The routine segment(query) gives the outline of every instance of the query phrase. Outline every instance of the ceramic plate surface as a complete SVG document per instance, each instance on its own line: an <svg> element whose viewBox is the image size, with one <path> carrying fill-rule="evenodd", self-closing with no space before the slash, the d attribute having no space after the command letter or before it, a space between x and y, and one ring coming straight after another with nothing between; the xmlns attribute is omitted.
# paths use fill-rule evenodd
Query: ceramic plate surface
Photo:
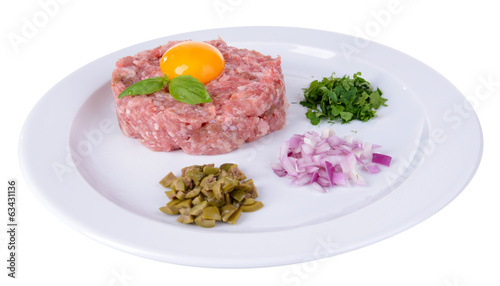
<svg viewBox="0 0 500 286"><path fill-rule="evenodd" d="M483 145L480 125L471 107L459 91L442 76L417 60L390 48L371 42L364 46L354 37L324 31L296 28L274 27L239 27L200 31L176 35L154 40L123 49L92 62L63 79L40 100L25 122L20 141L20 163L26 179L32 191L56 216L79 231L103 243L130 253L156 260L194 266L238 268L271 266L303 262L335 255L374 243L409 228L431 216L455 198L467 185L479 165ZM281 55L289 106L286 127L228 154L213 156L190 156L181 151L167 152L154 152L144 147L136 140L123 135L117 123L110 83L111 74L118 59L165 43L170 40L211 40L219 36L232 46L251 49L274 56ZM333 124L336 134L383 146L377 151L394 157L391 166L374 175L362 173L368 185L332 188L326 193L319 193L309 186L293 187L287 179L277 177L270 168L271 162L278 162L279 144L294 134L309 131L319 132L330 125L326 122L313 127L304 116L306 109L298 104L303 96L302 91L313 80L334 74L338 76L349 75L361 71L362 76L383 91L389 105L378 110L378 117L366 123ZM177 223L176 217L163 214L158 209L169 201L158 181L171 171L178 175L183 167L191 164L236 162L247 176L255 181L264 208L254 213L244 213L236 225L220 224L210 229ZM457 103L474 115L463 119L452 109Z"/></svg>

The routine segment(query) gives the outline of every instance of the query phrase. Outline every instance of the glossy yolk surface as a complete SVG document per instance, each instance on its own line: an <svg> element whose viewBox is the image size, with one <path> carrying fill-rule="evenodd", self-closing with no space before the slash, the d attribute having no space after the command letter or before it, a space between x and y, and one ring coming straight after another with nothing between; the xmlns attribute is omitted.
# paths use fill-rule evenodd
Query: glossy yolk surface
<svg viewBox="0 0 500 286"><path fill-rule="evenodd" d="M160 67L163 73L167 75L171 79L179 75L190 75L194 77L204 84L218 77L223 70L225 64L224 57L218 49L211 45L206 43L193 41L187 41L175 45L165 52L165 53L160 61Z"/></svg>

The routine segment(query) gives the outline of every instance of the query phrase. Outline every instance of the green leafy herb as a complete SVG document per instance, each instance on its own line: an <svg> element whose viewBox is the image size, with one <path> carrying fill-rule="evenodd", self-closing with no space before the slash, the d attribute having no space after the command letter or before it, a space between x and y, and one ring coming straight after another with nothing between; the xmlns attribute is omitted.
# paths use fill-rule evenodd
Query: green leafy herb
<svg viewBox="0 0 500 286"><path fill-rule="evenodd" d="M160 90L165 87L169 80L166 76L164 77L157 77L145 79L141 81L135 83L130 86L121 92L118 98L121 98L127 96L150 94Z"/></svg>
<svg viewBox="0 0 500 286"><path fill-rule="evenodd" d="M181 75L172 79L169 84L169 89L171 96L178 101L194 105L194 104L211 102L211 99L204 85L194 77L187 75Z"/></svg>
<svg viewBox="0 0 500 286"><path fill-rule="evenodd" d="M170 94L177 101L193 105L200 103L207 103L212 101L204 85L197 79L189 75L180 75L170 80L165 74L165 77L155 77L143 80L133 84L121 92L118 98L137 95L150 94L163 89L168 84Z"/></svg>
<svg viewBox="0 0 500 286"><path fill-rule="evenodd" d="M377 109L381 106L388 106L384 103L388 100L382 97L382 92L378 87L375 91L368 81L362 78L360 72L354 74L352 79L347 75L341 78L331 76L323 78L321 81L316 80L312 82L309 87L304 89L304 100L299 103L308 108L306 115L313 125L318 125L322 118L328 118L332 124L334 119L340 118L342 123L346 123L356 119L365 122L374 117Z"/></svg>

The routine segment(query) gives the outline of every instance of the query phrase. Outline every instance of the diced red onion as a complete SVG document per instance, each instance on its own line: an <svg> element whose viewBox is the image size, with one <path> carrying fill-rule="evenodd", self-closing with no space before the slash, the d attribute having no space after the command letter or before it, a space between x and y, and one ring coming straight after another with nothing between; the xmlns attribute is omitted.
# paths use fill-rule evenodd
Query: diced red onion
<svg viewBox="0 0 500 286"><path fill-rule="evenodd" d="M368 171L370 174L374 174L380 172L380 169L378 165L376 164L365 164L364 167L364 169Z"/></svg>
<svg viewBox="0 0 500 286"><path fill-rule="evenodd" d="M316 182L319 177L319 173L317 171L313 173L312 177L310 182L312 183Z"/></svg>
<svg viewBox="0 0 500 286"><path fill-rule="evenodd" d="M334 172L332 176L332 181L334 185L348 186L348 179L346 175L346 174L338 172Z"/></svg>
<svg viewBox="0 0 500 286"><path fill-rule="evenodd" d="M289 146L287 146L291 149L294 149L298 147L299 147L300 143L302 142L303 136L297 135L298 134L294 135L289 139Z"/></svg>
<svg viewBox="0 0 500 286"><path fill-rule="evenodd" d="M320 186L325 187L330 187L331 185L331 184L329 180L324 178L325 177L318 177L317 181L315 182L318 183Z"/></svg>
<svg viewBox="0 0 500 286"><path fill-rule="evenodd" d="M312 184L313 188L319 191L320 192L325 193L326 191L323 186L316 182L313 182Z"/></svg>
<svg viewBox="0 0 500 286"><path fill-rule="evenodd" d="M283 142L280 148L280 163L272 163L271 167L275 174L281 177L287 177L292 179L292 185L302 185L311 184L314 188L321 192L325 192L324 188L336 186L348 186L350 181L358 185L366 185L364 178L359 174L358 169L361 169L371 174L380 172L379 165L390 166L391 157L380 153L373 153L373 150L382 146L369 143L364 143L354 139L353 135L347 136L343 139L335 135L333 129L327 128L322 131L320 135L313 131L307 132L303 135L295 134L288 140Z"/></svg>
<svg viewBox="0 0 500 286"><path fill-rule="evenodd" d="M302 154L306 156L310 156L314 154L315 150L314 146L313 146L309 144L302 144L301 146L301 150L300 150Z"/></svg>
<svg viewBox="0 0 500 286"><path fill-rule="evenodd" d="M386 166L390 166L390 163L392 159L391 157L383 154L377 153L373 153L372 156L372 162L375 163L380 164Z"/></svg>
<svg viewBox="0 0 500 286"><path fill-rule="evenodd" d="M305 173L302 177L298 177L293 180L292 182L293 184L298 186L303 185L310 184L312 180L312 174L307 174Z"/></svg>

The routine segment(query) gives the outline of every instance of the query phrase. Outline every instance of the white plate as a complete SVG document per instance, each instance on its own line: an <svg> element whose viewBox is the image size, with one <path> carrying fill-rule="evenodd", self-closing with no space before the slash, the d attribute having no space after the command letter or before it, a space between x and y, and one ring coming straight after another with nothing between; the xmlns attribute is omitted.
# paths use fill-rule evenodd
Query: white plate
<svg viewBox="0 0 500 286"><path fill-rule="evenodd" d="M20 160L22 169L32 191L56 216L79 231L105 244L147 258L185 265L234 268L271 266L309 261L335 255L374 243L404 230L424 220L446 205L464 189L476 171L482 154L482 137L480 125L470 105L455 87L433 70L412 58L390 48L371 42L362 42L352 37L325 31L278 27L241 27L200 31L177 35L142 43L116 52L94 61L63 79L40 100L26 121L20 141ZM116 61L121 57L158 46L170 40L188 39L201 40L216 39L220 35L228 44L243 48L255 49L265 54L281 55L290 107L285 128L249 144L229 154L214 156L189 156L180 151L165 153L152 152L138 142L123 135L118 127L110 87L110 77ZM276 162L280 143L294 134L314 130L318 131L330 125L312 126L304 116L305 108L299 105L303 89L314 78L329 76L333 71L339 76L359 72L370 82L381 89L388 100L388 107L380 107L377 117L366 123L334 124L334 129L338 135L353 135L356 139L384 146L379 151L393 157L392 165L376 175L364 175L369 186L332 189L326 194L316 192L310 187L292 187L287 179L276 177L270 168L270 162ZM170 171L177 173L186 165L234 162L255 182L264 208L254 213L244 213L236 225L220 224L210 229L176 223L176 217L163 214L157 209L168 201L158 181ZM460 106L469 117L457 112L453 106Z"/></svg>

